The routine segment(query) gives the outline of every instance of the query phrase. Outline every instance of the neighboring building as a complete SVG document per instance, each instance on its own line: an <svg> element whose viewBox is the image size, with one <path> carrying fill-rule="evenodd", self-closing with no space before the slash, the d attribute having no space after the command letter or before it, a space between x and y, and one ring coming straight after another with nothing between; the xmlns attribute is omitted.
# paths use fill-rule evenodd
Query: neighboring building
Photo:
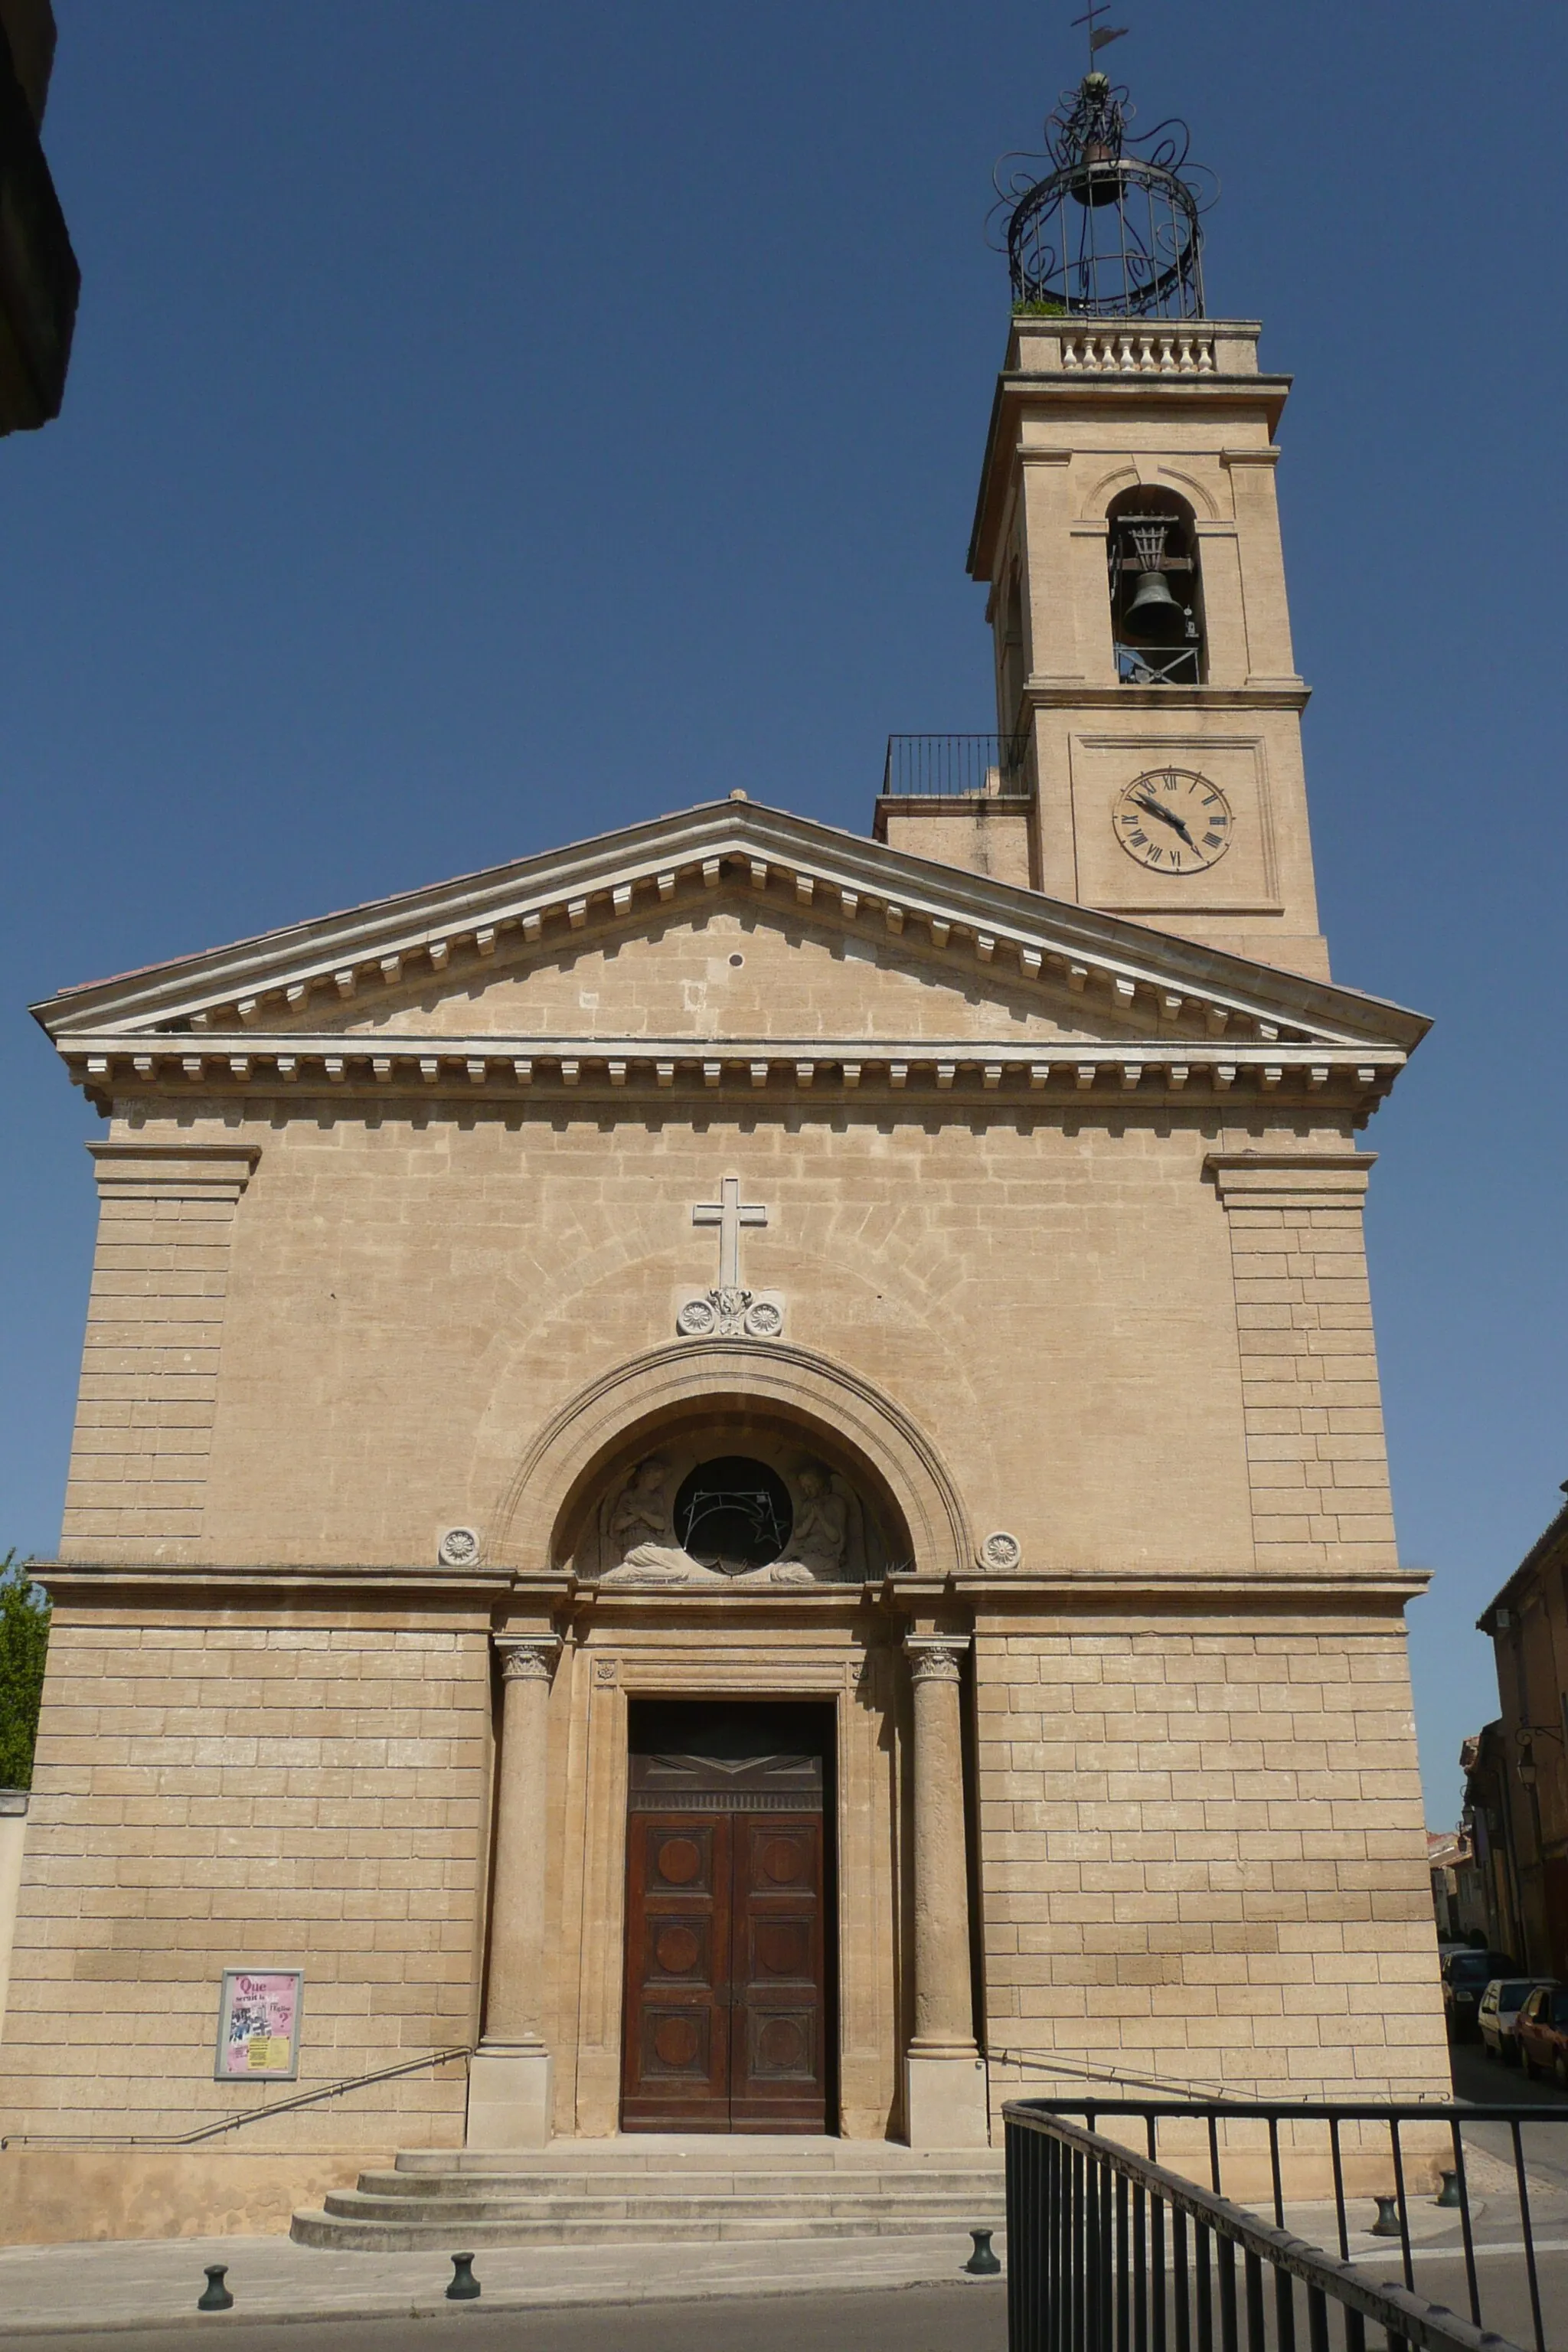
<svg viewBox="0 0 1568 2352"><path fill-rule="evenodd" d="M1452 1832L1427 1832L1427 1858L1438 1943L1490 1942L1484 1889L1470 1833L1462 1828Z"/></svg>
<svg viewBox="0 0 1568 2352"><path fill-rule="evenodd" d="M0 0L0 434L39 427L58 415L63 398L79 289L79 271L39 138L56 45L56 26L49 0Z"/></svg>
<svg viewBox="0 0 1568 2352"><path fill-rule="evenodd" d="M1500 1722L1492 1722L1461 1745L1460 1762L1465 1778L1464 1826L1472 1846L1479 1919L1489 1946L1521 1960L1527 1945L1521 1924L1507 1778L1507 1761Z"/></svg>
<svg viewBox="0 0 1568 2352"><path fill-rule="evenodd" d="M1474 1764L1467 1767L1468 1797L1509 1870L1493 1867L1496 1884L1510 1879L1515 1934L1508 1940L1521 1965L1568 1979L1568 1507L1566 1503L1477 1622L1493 1642L1501 1713L1483 1736Z"/></svg>
<svg viewBox="0 0 1568 2352"><path fill-rule="evenodd" d="M50 999L38 1017L108 1126L92 1146L100 1223L60 1562L36 1570L56 1601L0 2097L11 2134L150 2135L266 2105L272 2078L319 2087L479 2043L471 2072L432 2063L176 2158L16 2148L11 2210L24 2212L34 2153L80 2234L147 2223L137 2183L179 2184L181 2225L277 2215L395 2145L496 2149L659 2127L792 2131L957 2148L986 2140L1005 2095L1129 2070L1176 2088L1409 2098L1448 2090L1402 1612L1424 1580L1395 1552L1363 1250L1364 1126L1426 1030L1420 1017L1331 982L1319 930L1273 467L1288 379L1259 371L1257 326L1199 316L1193 277L1162 279L1169 317L1056 314L1022 283L992 419L971 556L996 638L998 738L892 753L870 840L731 798ZM1066 140L1073 171L1112 173L1105 85L1091 76Z"/></svg>

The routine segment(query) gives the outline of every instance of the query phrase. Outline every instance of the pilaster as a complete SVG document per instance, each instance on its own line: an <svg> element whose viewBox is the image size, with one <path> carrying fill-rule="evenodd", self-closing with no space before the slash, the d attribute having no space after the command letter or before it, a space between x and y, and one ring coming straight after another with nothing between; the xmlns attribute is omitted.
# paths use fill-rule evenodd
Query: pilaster
<svg viewBox="0 0 1568 2352"><path fill-rule="evenodd" d="M1247 1150L1210 1154L1205 1163L1226 1212L1232 1253L1248 1470L1258 1565L1273 1570L1394 1569L1397 1564L1363 1229L1363 1206L1373 1153L1316 1154Z"/></svg>
<svg viewBox="0 0 1568 2352"><path fill-rule="evenodd" d="M131 1559L163 1557L171 1544L188 1543L201 1534L236 1206L260 1157L259 1146L192 1141L158 1145L129 1138L89 1143L101 1202L60 1549L66 1558Z"/></svg>

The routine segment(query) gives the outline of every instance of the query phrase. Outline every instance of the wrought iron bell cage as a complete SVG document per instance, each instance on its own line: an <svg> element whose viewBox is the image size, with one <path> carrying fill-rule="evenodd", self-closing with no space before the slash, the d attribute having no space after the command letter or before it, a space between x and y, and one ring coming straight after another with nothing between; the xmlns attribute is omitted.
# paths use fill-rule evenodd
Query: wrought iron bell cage
<svg viewBox="0 0 1568 2352"><path fill-rule="evenodd" d="M994 175L999 201L992 219L1004 235L1016 307L1074 316L1194 319L1205 315L1201 215L1218 192L1211 173L1189 163L1187 126L1173 118L1137 139L1127 129L1134 111L1125 87L1112 86L1105 74L1091 70L1075 91L1066 92L1045 125L1046 157L1005 157ZM1054 167L1037 176L1041 160Z"/></svg>

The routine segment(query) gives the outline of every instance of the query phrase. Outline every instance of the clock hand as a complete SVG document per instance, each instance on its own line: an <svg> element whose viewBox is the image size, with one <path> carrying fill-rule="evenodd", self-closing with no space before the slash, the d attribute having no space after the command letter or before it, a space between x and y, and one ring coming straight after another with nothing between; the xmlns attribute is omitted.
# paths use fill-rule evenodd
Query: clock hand
<svg viewBox="0 0 1568 2352"><path fill-rule="evenodd" d="M1134 804L1177 832L1189 846L1195 848L1192 836L1184 821L1173 812L1167 810L1153 799L1134 795Z"/></svg>

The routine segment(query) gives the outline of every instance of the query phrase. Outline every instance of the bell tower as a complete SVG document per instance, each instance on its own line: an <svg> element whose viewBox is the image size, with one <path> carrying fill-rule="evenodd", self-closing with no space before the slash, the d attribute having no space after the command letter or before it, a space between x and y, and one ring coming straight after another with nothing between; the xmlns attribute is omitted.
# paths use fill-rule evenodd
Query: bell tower
<svg viewBox="0 0 1568 2352"><path fill-rule="evenodd" d="M1178 122L1134 138L1128 93L1092 69L1047 121L1044 159L1009 159L997 174L1013 289L1013 319L985 452L968 569L988 590L1000 736L1026 803L1029 878L1041 891L1317 978L1329 973L1317 913L1300 730L1307 692L1292 656L1274 470L1289 379L1259 372L1257 324L1208 318L1203 295L1201 217L1209 190Z"/></svg>

